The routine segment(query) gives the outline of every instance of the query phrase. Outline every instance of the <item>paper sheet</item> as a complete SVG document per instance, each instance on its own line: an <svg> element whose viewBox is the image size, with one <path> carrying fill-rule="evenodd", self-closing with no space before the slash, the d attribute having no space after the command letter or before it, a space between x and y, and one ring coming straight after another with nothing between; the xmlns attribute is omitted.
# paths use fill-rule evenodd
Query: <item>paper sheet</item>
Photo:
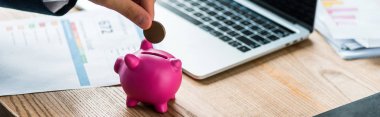
<svg viewBox="0 0 380 117"><path fill-rule="evenodd" d="M366 40L380 39L379 30L380 32L380 12L378 12L380 5L380 0L322 0L321 2L324 9L322 13L327 15L327 17L324 17L322 20L330 31L334 39L345 39L352 38Z"/></svg>
<svg viewBox="0 0 380 117"><path fill-rule="evenodd" d="M87 10L85 11L90 10L111 10L107 8L96 4L88 0L78 0L76 4L77 7L81 10Z"/></svg>
<svg viewBox="0 0 380 117"><path fill-rule="evenodd" d="M316 29L322 34L327 42L335 51L340 57L346 60L360 59L367 58L379 57L380 55L380 48L366 48L356 42L356 40L352 39L333 39L331 35L326 28L326 27L321 21L317 21L315 25Z"/></svg>
<svg viewBox="0 0 380 117"><path fill-rule="evenodd" d="M0 96L59 90L93 87L115 85L119 84L119 79L117 75L113 70L113 64L117 57L136 51L139 47L142 38L138 32L142 30L136 27L133 23L117 13L108 11L91 11L66 15L63 17L47 17L31 19L12 21L0 22Z"/></svg>

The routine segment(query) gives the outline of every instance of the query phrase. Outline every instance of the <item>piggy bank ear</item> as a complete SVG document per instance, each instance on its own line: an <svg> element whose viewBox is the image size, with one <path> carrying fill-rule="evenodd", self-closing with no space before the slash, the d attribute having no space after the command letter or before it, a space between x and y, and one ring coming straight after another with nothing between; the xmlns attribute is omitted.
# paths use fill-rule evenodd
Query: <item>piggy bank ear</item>
<svg viewBox="0 0 380 117"><path fill-rule="evenodd" d="M182 67L182 63L179 59L173 58L169 60L171 61L170 62L175 71L181 70L182 69L181 65Z"/></svg>
<svg viewBox="0 0 380 117"><path fill-rule="evenodd" d="M114 71L117 73L119 73L120 68L123 63L123 59L124 58L121 57L117 58L117 59L114 65Z"/></svg>
<svg viewBox="0 0 380 117"><path fill-rule="evenodd" d="M147 50L153 48L153 47L152 43L151 43L145 39L144 39L141 44L140 49Z"/></svg>
<svg viewBox="0 0 380 117"><path fill-rule="evenodd" d="M137 68L138 64L139 66L140 60L137 56L136 56L132 54L127 54L124 59L125 62L128 68L132 70L136 68Z"/></svg>

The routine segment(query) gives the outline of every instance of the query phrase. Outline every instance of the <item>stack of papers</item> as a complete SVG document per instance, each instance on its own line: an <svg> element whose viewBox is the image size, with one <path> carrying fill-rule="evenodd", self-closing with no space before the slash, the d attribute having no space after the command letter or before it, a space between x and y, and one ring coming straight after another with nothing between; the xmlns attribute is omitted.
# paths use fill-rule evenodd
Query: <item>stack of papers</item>
<svg viewBox="0 0 380 117"><path fill-rule="evenodd" d="M89 11L79 13L69 14L63 17L44 17L20 20L0 22L0 96L59 90L83 88L116 85L120 83L119 79L113 68L114 63L118 56L123 56L127 53L132 53L139 49L140 43L142 39L141 29L124 17L115 12L109 11Z"/></svg>
<svg viewBox="0 0 380 117"><path fill-rule="evenodd" d="M321 0L318 6L316 25L317 30L324 36L329 43L343 59L354 59L374 57L380 56L380 34L379 36L380 28L380 12L377 12L377 9L380 8L380 1L376 0Z"/></svg>

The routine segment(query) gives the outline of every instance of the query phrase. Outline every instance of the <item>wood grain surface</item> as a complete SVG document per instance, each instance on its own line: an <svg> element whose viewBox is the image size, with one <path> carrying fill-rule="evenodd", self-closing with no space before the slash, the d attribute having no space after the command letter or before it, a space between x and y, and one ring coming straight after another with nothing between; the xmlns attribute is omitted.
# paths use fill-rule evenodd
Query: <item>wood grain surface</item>
<svg viewBox="0 0 380 117"><path fill-rule="evenodd" d="M10 108L1 102L0 103L0 116L5 117L16 117L17 115L17 114L13 112Z"/></svg>
<svg viewBox="0 0 380 117"><path fill-rule="evenodd" d="M380 58L348 61L342 60L324 40L318 33L313 33L310 37L310 39L286 48L217 75L205 80L195 80L186 75L183 75L183 82L180 89L177 94L176 100L169 103L169 109L167 113L163 114L156 113L151 106L140 105L135 108L127 108L125 102L126 95L119 86L72 90L0 97L0 101L6 105L20 116L24 117L35 116L45 117L58 116L287 116L291 117L300 116L312 116L370 95L380 91ZM4 9L0 9L1 16L0 20L18 19L30 17L41 16L40 15L21 12L13 10Z"/></svg>

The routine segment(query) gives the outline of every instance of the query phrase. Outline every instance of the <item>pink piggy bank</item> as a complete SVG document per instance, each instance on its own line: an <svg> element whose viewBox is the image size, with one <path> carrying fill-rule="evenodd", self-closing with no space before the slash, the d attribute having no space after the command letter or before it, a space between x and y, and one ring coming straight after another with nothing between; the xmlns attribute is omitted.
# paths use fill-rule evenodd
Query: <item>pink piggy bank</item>
<svg viewBox="0 0 380 117"><path fill-rule="evenodd" d="M154 49L151 43L144 39L141 44L140 50L132 54L128 54L124 57L119 57L116 61L114 67L115 72L119 74L121 83L122 86L127 95L127 106L132 107L136 106L139 101L145 104L152 104L158 112L163 113L167 111L167 105L168 101L175 98L175 94L178 90L180 86L182 79L182 65L181 61L170 54L166 52L160 50Z"/></svg>

